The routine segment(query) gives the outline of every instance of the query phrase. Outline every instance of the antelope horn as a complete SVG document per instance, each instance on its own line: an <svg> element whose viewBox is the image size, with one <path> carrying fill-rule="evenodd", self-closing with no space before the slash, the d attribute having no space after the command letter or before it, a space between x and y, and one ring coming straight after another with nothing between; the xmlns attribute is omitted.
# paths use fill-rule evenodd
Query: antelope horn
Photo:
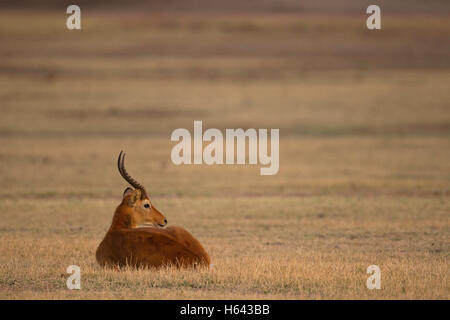
<svg viewBox="0 0 450 320"><path fill-rule="evenodd" d="M142 197L146 197L147 195L145 188L138 182L129 175L126 170L124 164L125 157L125 153L122 152L124 151L121 151L118 158L118 170L122 177L132 186L136 189L139 189L142 193Z"/></svg>

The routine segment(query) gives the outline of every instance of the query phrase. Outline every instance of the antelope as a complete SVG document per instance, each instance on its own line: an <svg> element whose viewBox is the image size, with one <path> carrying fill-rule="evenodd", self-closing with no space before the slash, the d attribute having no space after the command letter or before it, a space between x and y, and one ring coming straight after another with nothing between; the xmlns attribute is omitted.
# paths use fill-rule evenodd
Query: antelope
<svg viewBox="0 0 450 320"><path fill-rule="evenodd" d="M127 173L124 165L125 155L121 150L117 162L119 174L134 188L128 187L124 191L122 201L116 210L110 227L96 252L96 259L101 266L108 267L119 267L127 265L135 267L153 267L157 268L166 265L173 265L181 267L210 266L210 257L198 240L182 227L172 226L167 227L167 218L153 206L144 187Z"/></svg>

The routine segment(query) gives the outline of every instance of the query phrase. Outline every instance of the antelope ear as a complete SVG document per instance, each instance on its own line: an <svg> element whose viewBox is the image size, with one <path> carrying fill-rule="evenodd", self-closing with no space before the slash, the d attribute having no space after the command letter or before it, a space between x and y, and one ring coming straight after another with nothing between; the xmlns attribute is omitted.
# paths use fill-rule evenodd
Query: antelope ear
<svg viewBox="0 0 450 320"><path fill-rule="evenodd" d="M123 197L124 198L133 193L134 189L130 188L132 187L128 187L124 190Z"/></svg>
<svg viewBox="0 0 450 320"><path fill-rule="evenodd" d="M133 189L130 197L128 201L129 206L134 206L134 205L137 201L141 199L141 194L142 194L141 190L137 189L134 190Z"/></svg>

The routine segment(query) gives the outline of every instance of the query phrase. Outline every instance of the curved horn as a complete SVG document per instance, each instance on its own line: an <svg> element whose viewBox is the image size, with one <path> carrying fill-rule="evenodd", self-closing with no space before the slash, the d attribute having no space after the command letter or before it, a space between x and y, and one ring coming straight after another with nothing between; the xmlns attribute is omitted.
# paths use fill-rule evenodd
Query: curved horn
<svg viewBox="0 0 450 320"><path fill-rule="evenodd" d="M118 170L122 177L132 186L136 189L137 189L141 190L143 198L144 197L148 196L147 195L145 188L138 182L129 175L126 170L124 165L125 153L122 152L124 151L121 151L118 158Z"/></svg>

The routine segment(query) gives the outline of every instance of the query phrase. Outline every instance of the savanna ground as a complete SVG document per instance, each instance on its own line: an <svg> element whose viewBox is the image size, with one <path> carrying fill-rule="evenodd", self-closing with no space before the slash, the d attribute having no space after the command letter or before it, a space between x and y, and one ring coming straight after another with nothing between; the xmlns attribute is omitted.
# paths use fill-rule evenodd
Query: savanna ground
<svg viewBox="0 0 450 320"><path fill-rule="evenodd" d="M365 27L364 7L359 15L328 12L230 12L226 10L200 14L194 11L158 13L82 10L82 31L65 30L65 9L33 12L14 8L0 10L0 179L0 299L42 299L129 298L144 299L237 298L290 299L449 299L450 127L450 23L448 7L442 2L436 12L383 15L382 31L368 31ZM155 206L167 216L169 224L183 226L200 240L212 257L213 270L106 270L97 265L94 252L105 234L126 185L115 168L119 150L126 150L128 171L145 184ZM259 176L259 166L175 166L170 159L172 129L192 129L194 120L203 120L204 127L227 128L280 128L280 170L276 176ZM82 290L66 289L66 268L73 264L81 266ZM381 267L381 290L366 289L366 267L375 264Z"/></svg>

